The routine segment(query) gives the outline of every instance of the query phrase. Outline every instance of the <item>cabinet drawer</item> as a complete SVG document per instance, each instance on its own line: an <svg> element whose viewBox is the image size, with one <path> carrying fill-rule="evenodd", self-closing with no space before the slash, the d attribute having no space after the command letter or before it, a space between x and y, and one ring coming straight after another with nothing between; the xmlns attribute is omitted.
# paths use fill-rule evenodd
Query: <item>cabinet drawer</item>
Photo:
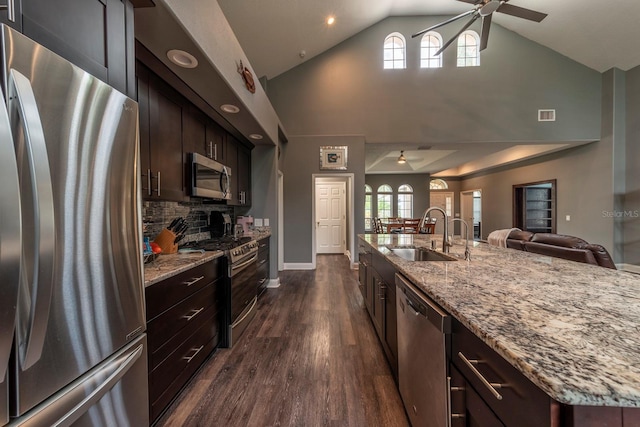
<svg viewBox="0 0 640 427"><path fill-rule="evenodd" d="M512 425L538 427L551 426L552 420L551 410L552 399L535 385L465 327L458 322L454 322L454 328L452 338L452 360L455 365L480 396L498 416L505 425ZM494 389L501 399L483 382L480 376L484 377L489 383L505 385ZM478 371L474 372L465 359Z"/></svg>
<svg viewBox="0 0 640 427"><path fill-rule="evenodd" d="M164 347L170 347L170 350L176 348L184 339L170 346L166 345L172 342L176 334L180 335L183 330L190 335L203 321L219 311L217 305L219 298L218 288L217 283L208 286L180 302L147 324L148 341L150 358L150 366L154 367L167 356L167 349L159 350Z"/></svg>
<svg viewBox="0 0 640 427"><path fill-rule="evenodd" d="M219 331L216 313L214 316L208 319L185 341L174 349L176 350L168 356L163 362L150 372L149 377L149 392L150 402L155 403L162 394L170 388L176 393L201 364L203 360L207 357L216 346L219 339ZM175 380L179 378L184 378L183 382L179 385L175 384ZM189 374L185 379L183 373L186 370Z"/></svg>
<svg viewBox="0 0 640 427"><path fill-rule="evenodd" d="M221 276L221 267L223 258L218 258L176 275L160 282L147 287L145 291L146 299L146 303L147 321L150 321L172 306L203 288Z"/></svg>
<svg viewBox="0 0 640 427"><path fill-rule="evenodd" d="M152 401L150 395L150 418L153 423L163 412L198 369L208 356L215 348L218 341L217 337L207 343L202 350L191 362L187 367L178 374L170 385Z"/></svg>

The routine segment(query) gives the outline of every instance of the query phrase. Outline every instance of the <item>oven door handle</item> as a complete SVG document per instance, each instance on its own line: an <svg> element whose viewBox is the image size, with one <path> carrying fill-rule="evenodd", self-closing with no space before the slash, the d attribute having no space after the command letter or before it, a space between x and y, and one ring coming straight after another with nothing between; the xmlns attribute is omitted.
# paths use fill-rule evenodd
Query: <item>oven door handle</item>
<svg viewBox="0 0 640 427"><path fill-rule="evenodd" d="M231 276L235 275L237 273L248 266L250 264L256 261L257 259L257 253L255 253L250 259L241 263L237 265L232 265L231 268L231 272L232 272Z"/></svg>

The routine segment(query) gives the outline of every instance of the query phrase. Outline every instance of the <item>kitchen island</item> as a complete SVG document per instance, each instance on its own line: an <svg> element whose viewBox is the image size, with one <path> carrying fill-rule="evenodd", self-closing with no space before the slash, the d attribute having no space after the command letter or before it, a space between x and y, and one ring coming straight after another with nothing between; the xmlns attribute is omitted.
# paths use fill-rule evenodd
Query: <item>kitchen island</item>
<svg viewBox="0 0 640 427"><path fill-rule="evenodd" d="M640 408L640 276L590 265L513 250L493 247L483 243L472 243L470 261L464 261L464 241L457 241L450 251L459 261L409 261L394 254L388 247L430 247L431 237L441 246L442 236L424 235L394 235L371 234L359 236L423 292L556 402L566 405L582 407ZM639 408L625 411L627 419L639 420Z"/></svg>

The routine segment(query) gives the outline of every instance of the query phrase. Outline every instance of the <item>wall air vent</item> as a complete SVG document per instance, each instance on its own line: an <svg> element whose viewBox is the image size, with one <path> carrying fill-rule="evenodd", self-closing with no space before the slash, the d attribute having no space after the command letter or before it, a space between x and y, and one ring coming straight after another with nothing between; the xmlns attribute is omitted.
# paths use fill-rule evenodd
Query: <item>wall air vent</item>
<svg viewBox="0 0 640 427"><path fill-rule="evenodd" d="M556 110L554 109L540 109L542 110L538 110L538 120L539 122L550 121L556 121Z"/></svg>

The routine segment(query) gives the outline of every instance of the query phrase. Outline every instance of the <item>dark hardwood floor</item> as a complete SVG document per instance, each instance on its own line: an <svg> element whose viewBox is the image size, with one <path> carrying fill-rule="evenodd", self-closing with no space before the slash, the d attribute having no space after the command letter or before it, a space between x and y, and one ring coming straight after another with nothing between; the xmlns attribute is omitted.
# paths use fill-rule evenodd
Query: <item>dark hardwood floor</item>
<svg viewBox="0 0 640 427"><path fill-rule="evenodd" d="M281 286L277 289L268 289L260 300L257 315L245 333L232 349L219 349L195 376L181 395L158 422L159 426L409 426L402 403L381 346L376 336L357 285L357 272L350 271L347 257L338 255L318 256L316 271L285 271L280 274Z"/></svg>

